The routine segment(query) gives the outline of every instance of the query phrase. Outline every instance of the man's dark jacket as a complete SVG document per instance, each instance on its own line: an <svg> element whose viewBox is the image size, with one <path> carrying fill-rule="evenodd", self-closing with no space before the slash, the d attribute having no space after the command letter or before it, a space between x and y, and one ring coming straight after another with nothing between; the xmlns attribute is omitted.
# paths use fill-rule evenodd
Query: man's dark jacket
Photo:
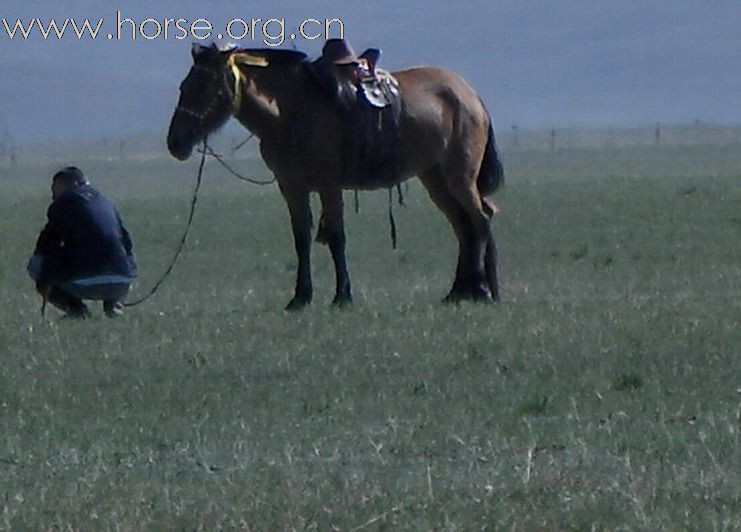
<svg viewBox="0 0 741 532"><path fill-rule="evenodd" d="M132 253L132 242L129 234L123 225L115 207L109 199L88 184L83 184L66 191L51 204L47 213L48 222L37 239L35 254L44 257L38 283L43 284L56 284L87 277L102 275L119 275L133 278L136 274L136 267Z"/></svg>

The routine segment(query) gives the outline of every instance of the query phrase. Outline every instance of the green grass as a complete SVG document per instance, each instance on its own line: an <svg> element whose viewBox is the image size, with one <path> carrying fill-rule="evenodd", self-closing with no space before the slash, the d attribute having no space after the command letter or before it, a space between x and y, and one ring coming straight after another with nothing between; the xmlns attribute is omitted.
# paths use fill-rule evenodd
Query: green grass
<svg viewBox="0 0 741 532"><path fill-rule="evenodd" d="M500 252L504 302L496 306L440 305L452 279L456 251L451 231L420 188L412 183L405 208L396 208L400 249L391 251L384 193L362 194L360 215L347 208L348 252L356 304L346 311L329 308L334 284L328 250L314 248L315 303L302 314L282 311L291 295L295 263L285 209L275 188L255 189L227 179L211 164L187 248L172 276L153 299L115 322L97 316L88 322L62 322L52 310L44 321L24 266L48 203L47 167L4 168L0 173L0 294L3 306L0 342L0 529L50 529L449 530L741 530L741 352L741 149L709 146L505 152L509 176L495 224ZM133 294L144 293L168 262L184 224L196 162L81 160L97 184L116 200L134 238L142 275Z"/></svg>
<svg viewBox="0 0 741 532"><path fill-rule="evenodd" d="M621 372L614 378L614 389L618 391L626 391L635 390L643 386L643 379L640 374L633 372Z"/></svg>

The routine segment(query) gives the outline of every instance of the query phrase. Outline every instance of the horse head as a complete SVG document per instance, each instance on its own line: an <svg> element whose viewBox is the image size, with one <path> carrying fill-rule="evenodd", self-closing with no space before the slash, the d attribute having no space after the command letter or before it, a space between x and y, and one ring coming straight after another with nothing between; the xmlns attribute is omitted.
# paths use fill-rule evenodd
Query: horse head
<svg viewBox="0 0 741 532"><path fill-rule="evenodd" d="M232 115L240 110L243 96L243 84L245 77L255 78L257 71L275 73L274 77L283 79L285 70L279 67L290 66L302 62L306 57L305 53L294 50L253 49L228 48L222 49L215 45L205 46L194 44L192 49L193 65L180 86L180 97L170 125L167 141L170 153L179 160L186 160L191 154L194 146L208 135L225 124ZM267 66L279 68L268 70Z"/></svg>
<svg viewBox="0 0 741 532"><path fill-rule="evenodd" d="M222 50L215 46L204 46L196 43L192 48L193 65L180 86L180 94L177 106L171 120L167 139L168 149L173 156L180 160L186 160L191 154L194 146L212 132L224 125L233 113L232 95L227 80L227 63L233 51L232 49Z"/></svg>

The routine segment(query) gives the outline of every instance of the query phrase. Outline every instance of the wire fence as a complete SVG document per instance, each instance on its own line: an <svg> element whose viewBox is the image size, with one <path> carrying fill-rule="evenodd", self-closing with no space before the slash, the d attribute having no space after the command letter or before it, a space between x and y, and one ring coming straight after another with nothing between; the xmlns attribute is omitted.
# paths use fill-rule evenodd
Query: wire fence
<svg viewBox="0 0 741 532"><path fill-rule="evenodd" d="M573 149L597 149L642 146L720 145L741 144L741 125L721 125L697 122L689 125L668 125L658 124L646 127L626 128L563 128L525 129L514 125L506 128L497 123L497 141L501 149L507 151L553 151ZM50 139L18 141L7 135L0 138L0 168L7 169L17 165L32 166L44 166L62 161L141 161L170 159L164 136L147 134L122 138L107 137L95 139ZM258 142L243 144L248 132L214 137L214 147L217 151L234 160L259 158Z"/></svg>

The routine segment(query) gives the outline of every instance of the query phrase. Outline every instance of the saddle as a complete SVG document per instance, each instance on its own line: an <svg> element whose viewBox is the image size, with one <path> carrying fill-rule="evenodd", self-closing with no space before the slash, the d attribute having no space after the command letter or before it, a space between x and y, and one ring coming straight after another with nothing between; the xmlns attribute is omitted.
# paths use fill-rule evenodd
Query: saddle
<svg viewBox="0 0 741 532"><path fill-rule="evenodd" d="M371 47L358 57L346 41L339 39L329 39L325 45L321 57L310 64L310 70L321 91L334 102L342 117L345 140L343 144L344 179L359 187L371 187L390 183L396 178L398 163L399 121L401 106L401 95L398 81L388 72L376 67L381 54L380 50Z"/></svg>
<svg viewBox="0 0 741 532"><path fill-rule="evenodd" d="M355 73L364 97L370 105L381 109L398 103L400 93L399 82L388 72L381 69L376 69L376 64L380 56L380 50L371 48L367 50L360 56L358 66Z"/></svg>

